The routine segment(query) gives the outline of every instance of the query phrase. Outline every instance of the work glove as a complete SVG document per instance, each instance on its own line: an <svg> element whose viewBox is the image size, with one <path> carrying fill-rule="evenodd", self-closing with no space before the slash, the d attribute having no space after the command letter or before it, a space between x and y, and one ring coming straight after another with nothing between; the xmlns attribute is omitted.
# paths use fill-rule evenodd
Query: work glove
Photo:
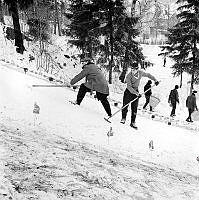
<svg viewBox="0 0 199 200"><path fill-rule="evenodd" d="M76 87L78 86L74 85L71 87L75 90L78 88Z"/></svg>
<svg viewBox="0 0 199 200"><path fill-rule="evenodd" d="M159 81L156 81L155 83L156 87L159 83Z"/></svg>

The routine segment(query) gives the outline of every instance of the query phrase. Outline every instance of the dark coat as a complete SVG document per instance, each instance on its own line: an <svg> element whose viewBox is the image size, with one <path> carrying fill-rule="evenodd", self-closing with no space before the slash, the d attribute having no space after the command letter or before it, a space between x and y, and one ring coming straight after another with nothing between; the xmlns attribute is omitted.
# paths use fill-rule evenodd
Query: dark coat
<svg viewBox="0 0 199 200"><path fill-rule="evenodd" d="M168 102L172 104L176 104L177 101L179 104L179 97L177 89L174 89L170 91L170 93L169 97Z"/></svg>
<svg viewBox="0 0 199 200"><path fill-rule="evenodd" d="M192 111L192 112L196 109L197 111L196 99L195 94L191 94L191 95L187 97L186 102L186 107Z"/></svg>
<svg viewBox="0 0 199 200"><path fill-rule="evenodd" d="M147 83L144 87L145 96L151 96L152 92L150 88L151 88L151 84L149 83ZM145 92L146 91L148 92Z"/></svg>
<svg viewBox="0 0 199 200"><path fill-rule="evenodd" d="M95 65L96 64L90 63L85 65L84 66L81 72L77 75L71 80L70 84L73 85L77 82L84 78L84 77L86 78L86 82L84 84L86 87L90 89L98 92L104 94L109 94L109 89L108 84L100 68Z"/></svg>

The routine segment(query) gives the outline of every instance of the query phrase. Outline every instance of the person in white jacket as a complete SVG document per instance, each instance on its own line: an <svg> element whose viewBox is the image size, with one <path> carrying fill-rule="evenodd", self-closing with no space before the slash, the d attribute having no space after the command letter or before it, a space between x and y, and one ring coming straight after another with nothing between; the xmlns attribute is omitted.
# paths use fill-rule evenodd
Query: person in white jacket
<svg viewBox="0 0 199 200"><path fill-rule="evenodd" d="M130 126L136 129L137 129L136 123L135 123L137 112L137 110L139 99L141 96L138 89L139 87L140 81L142 77L147 77L152 80L156 82L155 83L157 86L159 83L155 77L149 73L144 72L144 71L139 69L139 67L138 63L132 63L131 69L130 73L126 76L126 80L125 81L127 85L127 87L125 91L124 92L123 99L123 103L122 116L121 123L123 123L123 125L126 121L126 118L128 110L128 106L126 106L128 103L135 99L137 99L131 103L131 121Z"/></svg>

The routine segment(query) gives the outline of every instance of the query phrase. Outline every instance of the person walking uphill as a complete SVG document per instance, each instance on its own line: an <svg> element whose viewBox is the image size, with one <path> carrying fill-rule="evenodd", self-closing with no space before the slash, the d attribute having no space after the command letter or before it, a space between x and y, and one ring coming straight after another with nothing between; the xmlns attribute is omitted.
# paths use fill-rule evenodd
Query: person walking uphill
<svg viewBox="0 0 199 200"><path fill-rule="evenodd" d="M177 103L179 103L179 95L177 89L178 91L179 86L177 85L176 84L174 89L170 91L168 102L169 103L171 104L172 108L172 110L170 116L172 117L176 116L175 113Z"/></svg>
<svg viewBox="0 0 199 200"><path fill-rule="evenodd" d="M137 110L139 99L141 96L138 89L139 87L140 81L142 77L147 77L154 81L155 81L155 85L158 85L159 83L154 76L139 69L138 63L133 63L131 67L131 71L127 76L125 82L127 83L127 87L125 91L124 92L123 99L123 103L122 116L121 123L125 123L128 110L128 106L126 106L129 102L133 101L131 104L131 121L130 126L136 129L137 129L137 127L135 123L137 112ZM136 99L135 100L135 101L132 100ZM127 107L124 107L125 106Z"/></svg>
<svg viewBox="0 0 199 200"><path fill-rule="evenodd" d="M108 84L100 68L97 67L92 60L92 58L88 57L86 57L82 59L81 62L86 63L82 68L82 71L77 75L70 81L70 84L73 85L85 77L86 78L86 82L81 84L77 95L76 104L79 105L80 105L87 92L97 91L96 92L96 96L99 101L101 101L102 104L105 110L109 117L113 116L112 115L110 105L107 99L107 98L109 94L109 89Z"/></svg>
<svg viewBox="0 0 199 200"><path fill-rule="evenodd" d="M150 80L149 79L147 83L144 87L144 89L146 101L143 107L143 109L146 109L146 107L149 103L150 99L150 97L152 94L151 87L152 81ZM152 111L152 106L150 106L150 111Z"/></svg>
<svg viewBox="0 0 199 200"><path fill-rule="evenodd" d="M195 93L197 93L197 91L193 91L191 95L187 97L186 102L186 106L188 109L189 116L188 117L186 120L188 122L193 122L191 116L191 114L195 111L193 110L198 110L196 102L196 98Z"/></svg>

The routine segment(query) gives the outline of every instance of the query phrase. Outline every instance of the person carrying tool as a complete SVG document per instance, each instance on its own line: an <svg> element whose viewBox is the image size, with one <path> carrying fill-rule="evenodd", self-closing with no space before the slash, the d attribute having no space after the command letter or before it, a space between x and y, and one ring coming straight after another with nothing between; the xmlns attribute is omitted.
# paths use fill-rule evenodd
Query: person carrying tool
<svg viewBox="0 0 199 200"><path fill-rule="evenodd" d="M169 95L168 102L171 106L172 108L171 112L170 117L172 117L176 116L175 113L177 102L179 105L179 95L177 89L178 91L179 86L177 85L175 85L175 88L171 90Z"/></svg>
<svg viewBox="0 0 199 200"><path fill-rule="evenodd" d="M159 83L155 77L149 73L144 72L144 71L139 69L139 67L138 63L132 63L131 69L130 73L126 76L126 78L125 82L127 83L127 87L125 91L124 90L123 101L123 106L124 108L122 110L122 118L120 122L124 124L126 122L126 118L128 110L128 105L132 100L131 107L131 121L130 126L136 129L139 128L136 126L135 119L136 121L137 110L139 99L141 96L138 89L139 87L140 81L142 77L147 77L155 82L156 87Z"/></svg>
<svg viewBox="0 0 199 200"><path fill-rule="evenodd" d="M109 88L108 83L102 72L100 68L95 65L92 58L88 56L81 59L81 62L84 63L83 68L82 66L82 71L73 78L70 82L71 85L73 85L84 78L86 78L86 82L81 84L77 95L77 99L75 103L75 104L80 105L86 94L88 92L93 93L91 92L96 91L96 94L97 98L101 103L108 116L110 117L112 116L111 109L109 102L107 98L109 94Z"/></svg>
<svg viewBox="0 0 199 200"><path fill-rule="evenodd" d="M143 109L147 109L146 108L150 101L150 98L152 94L151 87L152 82L153 81L149 80L148 81L144 87L144 89L146 101L143 107ZM150 111L154 110L153 109L151 105L150 106Z"/></svg>
<svg viewBox="0 0 199 200"><path fill-rule="evenodd" d="M192 94L187 97L186 102L186 107L188 108L188 112L189 114L186 120L188 122L193 122L192 117L191 118L192 113L196 110L198 111L198 108L196 102L196 95L194 95L198 92L194 90L193 92L192 90Z"/></svg>

